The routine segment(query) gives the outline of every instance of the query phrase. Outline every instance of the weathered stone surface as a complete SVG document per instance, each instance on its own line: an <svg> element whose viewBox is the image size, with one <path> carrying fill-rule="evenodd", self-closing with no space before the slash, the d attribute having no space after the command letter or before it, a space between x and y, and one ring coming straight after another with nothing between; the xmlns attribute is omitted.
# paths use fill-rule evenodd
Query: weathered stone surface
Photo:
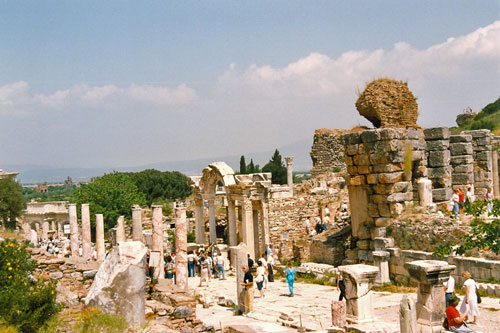
<svg viewBox="0 0 500 333"><path fill-rule="evenodd" d="M340 130L319 129L315 131L313 145L310 154L313 163L313 167L311 170L311 176L316 177L326 174L331 174L335 168L345 169L344 156L344 148L342 144L341 135L346 131ZM346 149L346 154L353 155L357 153L357 145L350 145L350 147L354 147L355 150Z"/></svg>
<svg viewBox="0 0 500 333"><path fill-rule="evenodd" d="M82 255L83 259L88 260L90 259L92 254L91 233L90 217L89 208L89 204L82 204L81 208L82 228Z"/></svg>
<svg viewBox="0 0 500 333"><path fill-rule="evenodd" d="M400 323L400 333L413 333L417 332L417 318L416 313L415 302L409 297L405 293L401 300L399 313Z"/></svg>
<svg viewBox="0 0 500 333"><path fill-rule="evenodd" d="M145 320L145 263L147 251L144 245L140 242L120 242L113 250L101 266L97 274L85 300L85 304L89 306L97 306L108 312L121 315L128 319L132 324L144 324Z"/></svg>
<svg viewBox="0 0 500 333"><path fill-rule="evenodd" d="M459 135L451 135L450 138L450 143L463 143L472 142L472 136L470 135L465 134L461 134Z"/></svg>
<svg viewBox="0 0 500 333"><path fill-rule="evenodd" d="M470 143L453 143L450 145L450 149L451 155L472 155L473 151L472 144Z"/></svg>
<svg viewBox="0 0 500 333"><path fill-rule="evenodd" d="M404 168L404 164L402 163L391 163L389 164L385 163L383 164L379 164L373 165L373 172L378 173L394 172L398 171L402 171Z"/></svg>
<svg viewBox="0 0 500 333"><path fill-rule="evenodd" d="M54 280L58 280L62 278L63 277L63 273L59 271L55 272L53 272L49 273L49 275L50 279Z"/></svg>
<svg viewBox="0 0 500 333"><path fill-rule="evenodd" d="M453 190L450 188L443 188L439 189L433 189L432 191L433 201L436 202L441 202L450 200L453 193Z"/></svg>
<svg viewBox="0 0 500 333"><path fill-rule="evenodd" d="M405 130L400 128L382 128L380 131L380 136L381 140L390 140L397 139L399 140L404 138L405 136Z"/></svg>
<svg viewBox="0 0 500 333"><path fill-rule="evenodd" d="M84 271L82 274L84 279L89 279L94 278L98 271L96 270L91 270L87 271Z"/></svg>
<svg viewBox="0 0 500 333"><path fill-rule="evenodd" d="M452 179L452 184L455 185L465 185L472 184L474 181L474 175L471 173L460 173L456 172L458 173L454 173Z"/></svg>
<svg viewBox="0 0 500 333"><path fill-rule="evenodd" d="M189 317L193 315L193 313L191 309L185 306L180 306L176 308L174 312L174 317L177 318L185 318Z"/></svg>
<svg viewBox="0 0 500 333"><path fill-rule="evenodd" d="M448 166L432 168L428 168L428 178L434 179L435 178L451 177L452 175L452 167L448 165Z"/></svg>
<svg viewBox="0 0 500 333"><path fill-rule="evenodd" d="M449 149L449 147L450 145L448 140L431 140L426 142L426 150L429 151L433 151L437 150L440 151Z"/></svg>
<svg viewBox="0 0 500 333"><path fill-rule="evenodd" d="M446 166L450 164L450 157L451 159L450 151L446 150L442 151L433 151L429 152L428 160L430 168L431 167L441 167Z"/></svg>
<svg viewBox="0 0 500 333"><path fill-rule="evenodd" d="M341 139L344 144L357 144L361 143L360 133L358 132L353 132L349 133L346 133L342 135L341 134Z"/></svg>
<svg viewBox="0 0 500 333"><path fill-rule="evenodd" d="M177 256L176 259L176 283L179 288L184 291L188 292L188 272L187 249L187 236L186 213L186 208L177 208L175 212L176 214L176 219L175 223L176 227L175 233L176 249Z"/></svg>
<svg viewBox="0 0 500 333"><path fill-rule="evenodd" d="M378 79L369 83L356 102L356 107L359 113L370 121L376 127L408 127L416 125L418 114L418 105L415 98L405 82L388 79Z"/></svg>
<svg viewBox="0 0 500 333"><path fill-rule="evenodd" d="M429 179L423 178L422 178L418 180L418 192L420 205L424 207L429 205L432 204L433 199L432 188L432 183Z"/></svg>
<svg viewBox="0 0 500 333"><path fill-rule="evenodd" d="M104 225L103 214L96 214L96 257L98 261L103 261L105 256L105 251L104 230Z"/></svg>
<svg viewBox="0 0 500 333"><path fill-rule="evenodd" d="M452 165L457 165L472 164L474 161L473 157L470 155L462 155L460 156L451 156L450 163Z"/></svg>
<svg viewBox="0 0 500 333"><path fill-rule="evenodd" d="M374 248L375 251L383 251L388 248L394 247L394 239L392 238L387 238L379 237L381 238L376 238L373 240Z"/></svg>
<svg viewBox="0 0 500 333"><path fill-rule="evenodd" d="M70 229L71 251L71 255L74 256L79 256L79 229L78 225L77 216L76 204L69 204L68 208L69 212Z"/></svg>
<svg viewBox="0 0 500 333"><path fill-rule="evenodd" d="M374 130L376 129L372 130L366 130L362 132L361 131L360 137L362 142L364 143L375 142L380 140L381 139L381 135L380 130Z"/></svg>
<svg viewBox="0 0 500 333"><path fill-rule="evenodd" d="M346 325L346 303L342 301L332 301L331 305L332 321L332 325L337 327L342 328Z"/></svg>
<svg viewBox="0 0 500 333"><path fill-rule="evenodd" d="M437 140L448 139L450 136L450 132L448 127L434 127L432 128L428 128L424 129L424 133L426 141L427 140Z"/></svg>
<svg viewBox="0 0 500 333"><path fill-rule="evenodd" d="M412 194L411 192L407 192L405 193L394 193L390 195L387 197L387 201L390 203L398 202L411 201L412 199Z"/></svg>
<svg viewBox="0 0 500 333"><path fill-rule="evenodd" d="M404 172L395 172L391 173L382 173L378 174L378 180L379 182L384 184L393 183L399 182L403 180Z"/></svg>
<svg viewBox="0 0 500 333"><path fill-rule="evenodd" d="M473 164L467 164L463 165L458 165L453 168L453 173L468 173L472 174L474 169Z"/></svg>

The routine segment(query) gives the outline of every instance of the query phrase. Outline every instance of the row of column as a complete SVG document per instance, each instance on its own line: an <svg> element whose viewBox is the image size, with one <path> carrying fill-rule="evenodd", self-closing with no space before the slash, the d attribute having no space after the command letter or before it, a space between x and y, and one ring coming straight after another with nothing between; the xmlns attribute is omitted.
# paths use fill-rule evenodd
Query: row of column
<svg viewBox="0 0 500 333"><path fill-rule="evenodd" d="M241 217L241 231L240 235L241 241L247 245L248 251L253 259L265 251L266 244L269 244L268 211L267 203L261 202L258 209L254 209L252 200L248 199L244 199L240 201ZM235 200L228 198L227 214L228 224L229 246L236 246L238 242L238 236L236 212L236 205ZM195 211L195 229L196 243L201 244L205 244L205 233L203 201L197 199ZM209 243L216 243L216 229L214 200L210 199L208 202L209 224L210 234Z"/></svg>

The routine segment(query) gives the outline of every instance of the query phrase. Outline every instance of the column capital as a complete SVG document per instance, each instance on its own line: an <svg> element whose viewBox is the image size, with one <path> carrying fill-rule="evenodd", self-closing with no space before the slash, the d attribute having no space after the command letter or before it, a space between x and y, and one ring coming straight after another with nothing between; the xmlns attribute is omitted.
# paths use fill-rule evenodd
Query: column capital
<svg viewBox="0 0 500 333"><path fill-rule="evenodd" d="M294 157L292 156L288 156L284 157L284 158L286 162L287 166L290 165L292 165L294 160Z"/></svg>

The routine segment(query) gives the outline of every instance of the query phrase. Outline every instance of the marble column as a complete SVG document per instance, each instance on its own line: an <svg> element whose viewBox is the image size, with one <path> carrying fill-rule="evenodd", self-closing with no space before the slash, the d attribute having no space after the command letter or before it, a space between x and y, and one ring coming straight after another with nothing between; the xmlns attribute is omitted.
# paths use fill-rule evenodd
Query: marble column
<svg viewBox="0 0 500 333"><path fill-rule="evenodd" d="M96 214L96 255L97 261L103 261L105 258L105 250L104 229L104 225L103 214Z"/></svg>
<svg viewBox="0 0 500 333"><path fill-rule="evenodd" d="M57 221L57 234L59 239L61 239L65 238L64 233L64 226L63 221Z"/></svg>
<svg viewBox="0 0 500 333"><path fill-rule="evenodd" d="M492 164L493 176L493 189L494 197L500 199L500 192L499 175L498 160L499 156L498 155L498 146L499 142L497 141L493 141L492 148Z"/></svg>
<svg viewBox="0 0 500 333"><path fill-rule="evenodd" d="M208 199L208 206L209 222L210 240L209 238L210 244L215 243L216 243L216 231L215 210L215 206L214 199Z"/></svg>
<svg viewBox="0 0 500 333"><path fill-rule="evenodd" d="M196 243L199 244L205 244L206 240L205 238L205 234L204 213L203 200L199 199L195 201L195 209L194 213L195 217L195 235Z"/></svg>
<svg viewBox="0 0 500 333"><path fill-rule="evenodd" d="M82 204L81 207L82 229L82 255L83 259L88 260L91 258L92 254L91 233L90 214L89 208L89 204Z"/></svg>
<svg viewBox="0 0 500 333"><path fill-rule="evenodd" d="M186 213L186 208L177 208L175 212L176 213L175 228L176 261L176 284L180 290L187 292L188 290L188 271L187 248L187 236Z"/></svg>
<svg viewBox="0 0 500 333"><path fill-rule="evenodd" d="M256 259L255 257L254 242L253 219L252 201L246 198L241 202L242 214L242 242L246 244L248 252L252 259Z"/></svg>
<svg viewBox="0 0 500 333"><path fill-rule="evenodd" d="M42 224L42 240L46 241L47 239L48 241L49 222L47 221L43 221Z"/></svg>
<svg viewBox="0 0 500 333"><path fill-rule="evenodd" d="M258 210L254 210L252 211L253 217L253 222L254 242L255 260L256 260L261 257L260 237L259 236L259 212Z"/></svg>
<svg viewBox="0 0 500 333"><path fill-rule="evenodd" d="M237 244L237 236L236 215L235 204L234 200L228 200L228 216L229 246L236 246Z"/></svg>
<svg viewBox="0 0 500 333"><path fill-rule="evenodd" d="M232 253L233 251L236 255L236 272L237 280L236 278L237 288L237 298L238 314L241 314L245 312L245 288L241 284L244 280L244 273L241 268L248 265L248 261L247 254L248 254L247 247L245 243L241 243L237 246L230 248Z"/></svg>
<svg viewBox="0 0 500 333"><path fill-rule="evenodd" d="M332 321L332 325L336 328L341 328L343 329L346 325L346 303L342 301L337 301L333 300L331 304Z"/></svg>
<svg viewBox="0 0 500 333"><path fill-rule="evenodd" d="M40 240L42 239L41 227L39 222L38 222L36 223L35 224L35 230L37 234L37 239Z"/></svg>
<svg viewBox="0 0 500 333"><path fill-rule="evenodd" d="M124 242L126 241L125 228L125 223L124 216L119 216L117 220L116 233L116 242L117 244L120 242Z"/></svg>
<svg viewBox="0 0 500 333"><path fill-rule="evenodd" d="M417 319L416 314L415 303L412 298L411 299L406 293L402 298L400 304L399 314L400 322L400 333L417 333Z"/></svg>
<svg viewBox="0 0 500 333"><path fill-rule="evenodd" d="M420 206L425 207L432 204L433 203L432 190L432 181L426 178L420 178L417 183L418 183L418 188L419 200Z"/></svg>
<svg viewBox="0 0 500 333"><path fill-rule="evenodd" d="M290 193L293 197L293 172L292 168L294 157L284 157L285 160L287 165L287 182L290 192Z"/></svg>
<svg viewBox="0 0 500 333"><path fill-rule="evenodd" d="M362 264L351 265L339 266L338 268L342 275L346 286L346 318L348 323L358 324L374 322L376 319L373 313L372 297L371 289L374 281L378 273L378 268L376 267Z"/></svg>
<svg viewBox="0 0 500 333"><path fill-rule="evenodd" d="M69 204L69 210L70 232L70 241L71 255L74 256L79 256L79 230L77 218L77 213L76 204Z"/></svg>
<svg viewBox="0 0 500 333"><path fill-rule="evenodd" d="M268 209L268 203L264 202L261 202L260 215L260 223L263 241L261 245L261 253L265 253L266 251L266 246L270 244L269 228Z"/></svg>
<svg viewBox="0 0 500 333"><path fill-rule="evenodd" d="M163 235L164 233L162 217L162 205L152 205L152 224L153 228L152 243L152 251L159 252L160 254L160 260L159 267L156 267L154 273L154 278L159 280L160 279L164 279L163 241Z"/></svg>
<svg viewBox="0 0 500 333"><path fill-rule="evenodd" d="M133 240L135 241L139 241L143 242L142 223L142 209L140 208L133 208L132 211L132 232Z"/></svg>
<svg viewBox="0 0 500 333"><path fill-rule="evenodd" d="M38 235L36 231L37 230L30 229L30 242L34 245L38 245Z"/></svg>
<svg viewBox="0 0 500 333"><path fill-rule="evenodd" d="M446 261L430 260L419 260L405 263L405 268L409 273L410 277L418 283L417 300L416 307L418 330L423 333L441 331L445 308L445 292L443 289L443 283L447 281L451 273L455 269L455 265L449 265Z"/></svg>
<svg viewBox="0 0 500 333"><path fill-rule="evenodd" d="M379 271L375 279L375 285L382 286L391 282L389 274L389 267L388 260L389 262L390 253L386 251L373 251L372 253L375 266L379 268Z"/></svg>

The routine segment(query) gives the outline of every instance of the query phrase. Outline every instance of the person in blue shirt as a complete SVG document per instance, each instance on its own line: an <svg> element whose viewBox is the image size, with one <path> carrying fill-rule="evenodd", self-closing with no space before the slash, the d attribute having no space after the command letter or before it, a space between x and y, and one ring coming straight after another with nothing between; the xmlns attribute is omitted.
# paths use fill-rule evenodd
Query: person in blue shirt
<svg viewBox="0 0 500 333"><path fill-rule="evenodd" d="M290 263L289 262L286 266L287 268L285 269L286 279L287 282L289 287L290 295L288 296L293 297L294 295L293 288L293 284L295 280L296 268L291 266L293 265Z"/></svg>

